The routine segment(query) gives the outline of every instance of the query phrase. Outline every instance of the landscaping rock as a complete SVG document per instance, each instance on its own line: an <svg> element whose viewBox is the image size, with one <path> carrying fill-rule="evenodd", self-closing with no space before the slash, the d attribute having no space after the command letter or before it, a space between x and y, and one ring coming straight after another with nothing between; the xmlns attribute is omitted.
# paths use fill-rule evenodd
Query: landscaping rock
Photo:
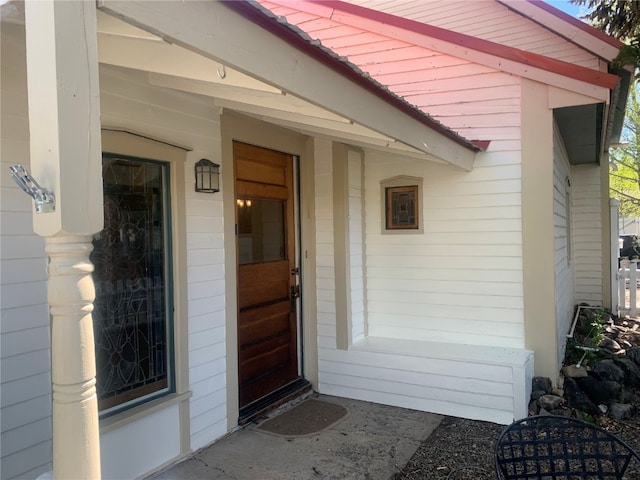
<svg viewBox="0 0 640 480"><path fill-rule="evenodd" d="M622 348L618 342L606 336L604 336L602 340L600 342L598 346L602 348L606 349L612 352L617 352L621 350Z"/></svg>
<svg viewBox="0 0 640 480"><path fill-rule="evenodd" d="M566 378L564 385L565 395L568 406L591 415L597 415L601 412L596 405L591 401L585 392L581 390L576 381L572 378Z"/></svg>
<svg viewBox="0 0 640 480"><path fill-rule="evenodd" d="M640 348L639 346L635 346L626 350L626 356L632 360L636 365L640 366Z"/></svg>
<svg viewBox="0 0 640 480"><path fill-rule="evenodd" d="M538 404L540 407L542 409L551 411L560 407L564 401L563 398L553 395L550 394L541 396L538 400Z"/></svg>
<svg viewBox="0 0 640 480"><path fill-rule="evenodd" d="M539 398L547 394L548 393L543 390L533 390L531 394L531 400L537 401Z"/></svg>
<svg viewBox="0 0 640 480"><path fill-rule="evenodd" d="M602 318L601 311L594 309L583 309L572 339L567 347L565 363L561 370L564 385L560 384L559 388L553 389L551 380L543 377L534 377L529 407L529 415L550 413L559 415L564 414L581 418L590 417L620 419L632 417L627 422L634 423L640 416L640 339L640 319L613 317L606 312ZM600 331L605 338L600 343L598 349L587 349L587 355L582 356L581 346L593 345L594 325L597 321L603 327ZM582 366L574 365L582 357Z"/></svg>
<svg viewBox="0 0 640 480"><path fill-rule="evenodd" d="M623 420L629 418L634 412L634 407L630 404L626 404L614 403L610 405L609 414L610 417L616 420Z"/></svg>
<svg viewBox="0 0 640 480"><path fill-rule="evenodd" d="M629 358L625 356L621 356L614 360L615 364L620 367L623 371L625 376L625 384L634 387L640 386L640 367L633 361Z"/></svg>
<svg viewBox="0 0 640 480"><path fill-rule="evenodd" d="M552 390L552 383L550 379L546 377L534 377L532 381L532 390L534 391L541 390L545 392L545 394L550 394Z"/></svg>
<svg viewBox="0 0 640 480"><path fill-rule="evenodd" d="M576 379L577 384L580 388L596 406L601 404L608 405L613 402L615 398L612 393L603 383L603 382L591 376L587 376L587 377Z"/></svg>
<svg viewBox="0 0 640 480"><path fill-rule="evenodd" d="M588 376L587 370L584 366L569 365L562 367L562 373L565 377L572 378L579 378Z"/></svg>
<svg viewBox="0 0 640 480"><path fill-rule="evenodd" d="M608 380L606 380L601 382L602 387L608 390L609 394L611 398L614 402L618 402L622 399L623 391L623 387L620 383Z"/></svg>
<svg viewBox="0 0 640 480"><path fill-rule="evenodd" d="M601 360L595 363L592 368L599 378L603 380L610 380L618 382L623 383L625 379L625 375L623 370L615 364L613 360L605 359L606 360Z"/></svg>

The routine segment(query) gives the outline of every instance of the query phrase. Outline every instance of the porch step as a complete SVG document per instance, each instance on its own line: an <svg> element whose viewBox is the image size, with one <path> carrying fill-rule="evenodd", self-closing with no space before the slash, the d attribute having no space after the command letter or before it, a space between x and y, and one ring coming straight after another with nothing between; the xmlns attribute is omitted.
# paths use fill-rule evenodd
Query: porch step
<svg viewBox="0 0 640 480"><path fill-rule="evenodd" d="M303 378L299 378L264 397L240 409L238 423L239 427L245 425L259 417L262 417L281 406L298 398L306 396L312 393L312 388L310 382Z"/></svg>

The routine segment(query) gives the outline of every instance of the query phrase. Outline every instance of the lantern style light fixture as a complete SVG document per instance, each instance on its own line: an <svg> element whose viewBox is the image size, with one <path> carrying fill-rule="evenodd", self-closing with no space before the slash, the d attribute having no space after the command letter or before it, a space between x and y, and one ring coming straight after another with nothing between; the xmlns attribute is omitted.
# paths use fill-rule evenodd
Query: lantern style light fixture
<svg viewBox="0 0 640 480"><path fill-rule="evenodd" d="M219 165L206 159L200 159L195 165L195 192L214 193L220 191L219 184Z"/></svg>

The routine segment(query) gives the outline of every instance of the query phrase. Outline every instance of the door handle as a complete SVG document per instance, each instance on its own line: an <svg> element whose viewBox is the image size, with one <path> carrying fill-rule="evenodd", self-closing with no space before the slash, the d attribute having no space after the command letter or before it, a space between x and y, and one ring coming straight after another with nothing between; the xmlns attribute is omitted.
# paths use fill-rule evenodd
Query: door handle
<svg viewBox="0 0 640 480"><path fill-rule="evenodd" d="M290 292L291 310L293 313L296 309L296 301L300 296L300 289L299 285L293 285L290 288Z"/></svg>

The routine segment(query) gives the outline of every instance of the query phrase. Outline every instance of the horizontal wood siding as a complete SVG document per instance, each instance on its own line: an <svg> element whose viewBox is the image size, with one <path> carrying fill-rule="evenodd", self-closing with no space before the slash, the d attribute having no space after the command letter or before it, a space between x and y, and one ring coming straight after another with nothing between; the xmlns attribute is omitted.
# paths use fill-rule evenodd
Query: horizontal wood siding
<svg viewBox="0 0 640 480"><path fill-rule="evenodd" d="M573 204L574 208L573 223L574 230L575 286L576 303L584 302L593 305L603 305L603 289L608 287L603 286L603 280L602 213L600 169L600 165L576 165L571 168Z"/></svg>
<svg viewBox="0 0 640 480"><path fill-rule="evenodd" d="M368 152L365 166L366 216L366 260L369 333L374 336L519 347L523 346L523 314L520 139L519 126L520 91L517 78L497 73L492 78L495 83L479 87L470 77L466 80L474 92L473 100L468 100L467 92L438 94L438 119L457 128L465 137L491 140L489 151L478 155L473 172L461 172L420 161L395 158L375 152ZM381 203L379 187L381 181L399 174L424 178L424 235L381 234Z"/></svg>
<svg viewBox="0 0 640 480"><path fill-rule="evenodd" d="M204 102L197 97L149 85L146 75L114 67L101 66L102 124L142 133L191 148L184 166L184 190L186 210L187 291L179 293L188 297L188 318L176 318L174 322L188 322L188 339L189 383L192 394L190 402L191 448L197 449L215 440L226 433L225 299L222 195L195 194L193 184L194 163L202 158L214 159L219 163L221 146L219 113L210 102Z"/></svg>
<svg viewBox="0 0 640 480"><path fill-rule="evenodd" d="M336 321L336 277L334 255L334 228L333 193L332 144L326 140L314 139L315 214L316 226L315 230L316 254L316 308L318 335L318 345L324 345L332 351L336 349L337 344ZM323 360L323 352L319 351L319 360ZM319 371L320 382L322 382L323 371Z"/></svg>
<svg viewBox="0 0 640 480"><path fill-rule="evenodd" d="M368 329L372 336L486 345L498 345L518 348L524 346L523 329L522 244L521 236L519 151L497 153L501 161L491 166L490 154L469 174L431 165L425 162L395 158L373 152L367 155L365 174L366 184L366 252ZM379 182L398 174L424 178L424 234L402 235L382 234Z"/></svg>
<svg viewBox="0 0 640 480"><path fill-rule="evenodd" d="M319 391L323 393L446 414L505 423L525 414L532 369L532 354L523 349L523 325L519 167L519 151L507 149L484 156L472 174L415 160L409 160L369 151L365 152L364 168L365 234L359 246L350 228L349 251L351 264L364 248L365 301L368 333L345 350L336 348L336 311L334 250L332 161L327 141L315 141L315 205L317 254ZM382 235L380 229L380 181L398 174L423 177L424 181L424 235ZM353 180L358 171L350 164L350 202L357 198ZM350 300L360 298L360 283L352 283ZM357 218L358 202L349 211L351 224Z"/></svg>
<svg viewBox="0 0 640 480"><path fill-rule="evenodd" d="M532 375L532 353L524 350L512 350L499 347L485 347L370 337L347 350L320 349L320 390L324 393L460 417L478 419L508 424L515 418L526 415L527 391Z"/></svg>
<svg viewBox="0 0 640 480"><path fill-rule="evenodd" d="M554 269L555 287L556 330L558 350L558 364L562 363L567 334L569 330L572 317L574 302L574 264L572 243L574 231L572 225L572 204L570 168L562 139L556 128L554 136L554 225L555 265Z"/></svg>
<svg viewBox="0 0 640 480"><path fill-rule="evenodd" d="M32 232L32 200L16 186L9 173L9 166L20 164L29 169L30 160L24 34L23 27L3 23L0 29L0 58L2 62L0 82L1 128L0 141L0 285L2 289L0 311L0 414L2 418L1 437L1 469L0 476L1 480L35 478L40 474L51 469L51 392L49 315L47 301L46 273L47 261L43 239Z"/></svg>
<svg viewBox="0 0 640 480"><path fill-rule="evenodd" d="M381 10L391 14L462 33L523 50L528 51L589 68L599 69L598 59L592 54L517 13L510 10L505 6L493 0L475 0L471 1L457 0L433 0L421 2L409 2L378 0L348 0L352 3L356 3L369 8Z"/></svg>
<svg viewBox="0 0 640 480"><path fill-rule="evenodd" d="M364 223L363 214L363 193L362 184L363 164L361 154L350 150L348 157L348 201L349 215L348 219L349 239L349 262L350 296L351 342L357 342L363 340L366 334L365 289L365 281L363 241L363 227Z"/></svg>

